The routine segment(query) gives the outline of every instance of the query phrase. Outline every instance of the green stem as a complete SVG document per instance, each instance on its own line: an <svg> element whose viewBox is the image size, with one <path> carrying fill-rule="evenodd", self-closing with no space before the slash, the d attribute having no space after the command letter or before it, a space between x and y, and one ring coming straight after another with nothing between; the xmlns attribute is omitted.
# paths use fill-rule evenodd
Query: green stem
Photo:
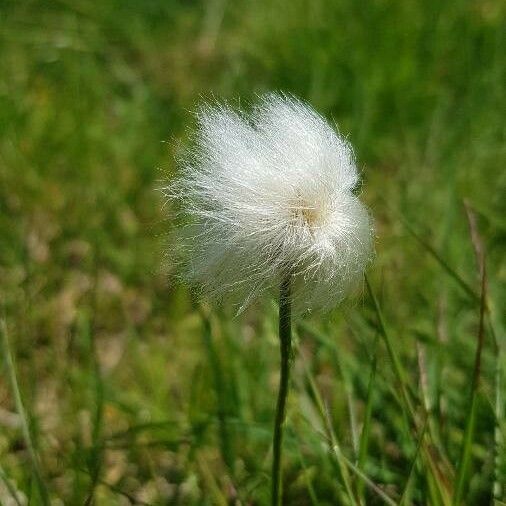
<svg viewBox="0 0 506 506"><path fill-rule="evenodd" d="M231 443L231 436L228 429L228 412L226 382L223 375L223 371L217 351L212 336L211 322L208 316L201 310L204 327L203 337L209 358L214 378L214 384L217 400L217 410L219 434L221 446L221 450L224 461L229 470L233 475L234 469L234 460Z"/></svg>
<svg viewBox="0 0 506 506"><path fill-rule="evenodd" d="M9 341L6 324L3 320L0 320L0 349L4 348L5 362L6 368L11 384L16 410L20 418L21 430L24 441L28 451L28 455L31 462L33 475L40 495L41 504L46 506L50 503L48 491L43 480L39 464L39 459L35 449L26 412L23 404L15 367L14 360Z"/></svg>
<svg viewBox="0 0 506 506"><path fill-rule="evenodd" d="M272 506L280 506L282 503L282 486L281 469L282 451L283 431L285 419L286 407L286 402L288 394L291 356L292 352L291 323L291 276L287 275L283 280L280 287L279 312L279 331L281 364L280 377L273 440L272 488Z"/></svg>

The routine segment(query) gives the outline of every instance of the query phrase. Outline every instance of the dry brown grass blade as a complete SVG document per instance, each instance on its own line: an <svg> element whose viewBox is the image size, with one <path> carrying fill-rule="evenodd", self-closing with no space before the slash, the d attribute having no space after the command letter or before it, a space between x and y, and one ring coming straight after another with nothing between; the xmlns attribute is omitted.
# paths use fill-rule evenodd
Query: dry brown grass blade
<svg viewBox="0 0 506 506"><path fill-rule="evenodd" d="M478 390L481 376L481 360L485 337L485 327L484 322L486 310L486 294L487 280L486 275L485 252L482 241L477 229L476 217L469 204L464 202L465 209L467 214L471 238L477 262L481 283L480 309L479 316L479 325L477 339L477 345L474 364L469 409L467 416L461 453L457 471L455 493L452 504L457 505L461 504L466 488L467 478L471 462L472 455L471 454L475 428Z"/></svg>

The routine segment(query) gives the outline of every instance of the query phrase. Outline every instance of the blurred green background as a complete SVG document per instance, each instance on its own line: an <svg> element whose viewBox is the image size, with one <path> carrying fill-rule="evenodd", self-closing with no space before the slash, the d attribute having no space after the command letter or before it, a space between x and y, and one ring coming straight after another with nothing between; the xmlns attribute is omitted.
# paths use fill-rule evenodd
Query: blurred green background
<svg viewBox="0 0 506 506"><path fill-rule="evenodd" d="M214 97L247 104L263 91L281 90L297 94L338 125L354 146L364 180L363 197L375 216L377 257L368 275L379 305L368 293L328 315L308 317L296 323L297 346L285 444L286 505L409 504L506 504L504 355L505 154L506 5L498 0L278 0L240 1L108 0L0 1L0 317L4 322L0 392L0 504L95 504L252 505L269 503L270 446L278 374L277 309L273 300L260 301L238 318L230 307L209 307L173 281L174 261L170 216L157 189L176 171L173 160L184 146L194 120L192 112L201 100ZM482 296L477 249L485 252L488 279ZM474 365L480 334L483 338L480 371ZM16 383L12 381L9 353L15 358ZM27 416L15 402L18 387Z"/></svg>

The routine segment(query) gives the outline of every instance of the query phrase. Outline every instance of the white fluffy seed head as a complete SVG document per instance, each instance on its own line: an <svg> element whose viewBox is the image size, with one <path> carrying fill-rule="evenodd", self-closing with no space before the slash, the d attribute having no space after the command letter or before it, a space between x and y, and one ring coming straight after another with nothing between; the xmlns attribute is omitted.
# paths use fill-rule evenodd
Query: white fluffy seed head
<svg viewBox="0 0 506 506"><path fill-rule="evenodd" d="M209 295L231 297L244 307L254 298L267 289L278 286L286 275L292 276L293 307L296 312L317 309L328 309L340 302L360 281L373 249L371 217L354 193L359 180L351 147L323 118L302 101L284 95L270 94L263 97L248 117L224 105L204 106L200 109L194 147L183 162L179 178L165 189L169 200L176 200L189 220L184 240L188 255L186 278L200 285Z"/></svg>

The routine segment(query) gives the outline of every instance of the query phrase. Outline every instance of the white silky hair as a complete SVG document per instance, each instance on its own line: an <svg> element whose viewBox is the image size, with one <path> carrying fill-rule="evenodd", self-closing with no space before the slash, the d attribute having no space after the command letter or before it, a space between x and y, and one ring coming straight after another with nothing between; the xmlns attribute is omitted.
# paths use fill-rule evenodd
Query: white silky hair
<svg viewBox="0 0 506 506"><path fill-rule="evenodd" d="M373 250L372 220L367 210L354 193L359 181L352 148L322 117L302 101L287 95L269 94L260 98L258 105L247 115L222 104L204 105L198 110L194 145L181 163L179 177L164 189L169 201L177 201L188 222L183 228L182 240L187 256L185 276L188 281L198 284L207 294L219 298L226 297L238 302L241 309L265 290L278 286L286 276L292 276L292 304L296 313L319 309L329 309L339 303L362 279Z"/></svg>

